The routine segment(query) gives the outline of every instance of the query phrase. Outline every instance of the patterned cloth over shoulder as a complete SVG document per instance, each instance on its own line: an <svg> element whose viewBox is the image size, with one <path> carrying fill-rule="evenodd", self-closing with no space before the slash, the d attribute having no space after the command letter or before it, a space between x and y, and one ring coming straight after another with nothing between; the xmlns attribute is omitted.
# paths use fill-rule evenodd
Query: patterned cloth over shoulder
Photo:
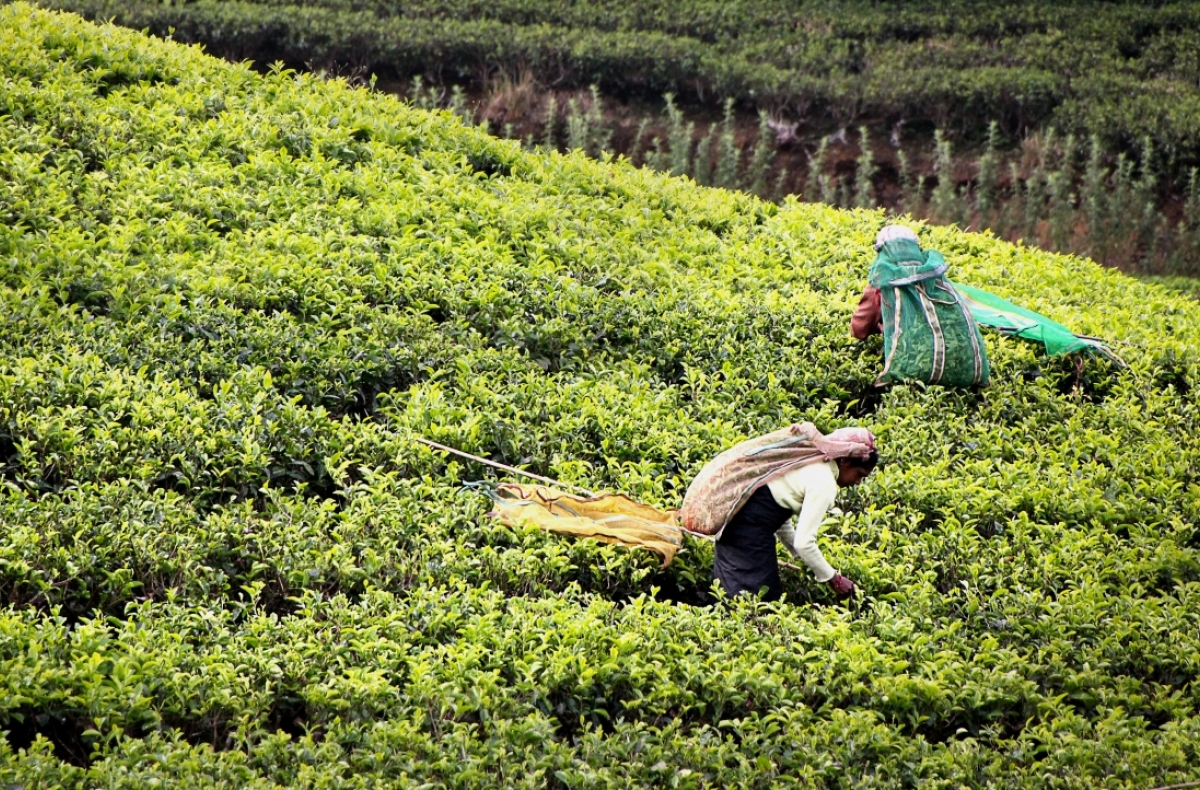
<svg viewBox="0 0 1200 790"><path fill-rule="evenodd" d="M680 523L690 532L718 537L733 517L756 490L773 479L801 466L848 457L867 458L874 449L874 439L870 432L862 428L843 428L825 436L811 423L806 422L744 441L721 453L704 467L690 485L679 512Z"/></svg>

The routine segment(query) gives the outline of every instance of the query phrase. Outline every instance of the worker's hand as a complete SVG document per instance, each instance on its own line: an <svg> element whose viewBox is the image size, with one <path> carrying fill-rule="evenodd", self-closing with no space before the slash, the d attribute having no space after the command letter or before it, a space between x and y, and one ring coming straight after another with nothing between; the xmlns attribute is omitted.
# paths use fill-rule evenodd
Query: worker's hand
<svg viewBox="0 0 1200 790"><path fill-rule="evenodd" d="M826 582L838 596L843 598L852 594L855 589L854 583L849 579L839 573L835 573L833 577Z"/></svg>

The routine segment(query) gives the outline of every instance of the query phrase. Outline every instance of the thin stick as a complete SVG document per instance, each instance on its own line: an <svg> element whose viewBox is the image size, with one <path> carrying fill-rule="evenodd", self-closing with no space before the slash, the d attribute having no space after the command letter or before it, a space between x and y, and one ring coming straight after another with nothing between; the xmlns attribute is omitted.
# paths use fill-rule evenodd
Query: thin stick
<svg viewBox="0 0 1200 790"><path fill-rule="evenodd" d="M1184 788L1200 787L1200 781L1194 781L1190 782L1187 782L1152 788L1150 790L1177 790Z"/></svg>
<svg viewBox="0 0 1200 790"><path fill-rule="evenodd" d="M417 441L433 448L461 456L467 459L513 473L542 481L559 487L572 488L590 497L597 495L584 488L521 470L514 467L499 463L446 446L419 436L413 436ZM674 527L686 535L710 541L716 540L711 536L691 532L680 527ZM783 567L798 571L805 570L784 560L778 563Z"/></svg>
<svg viewBox="0 0 1200 790"><path fill-rule="evenodd" d="M1080 339L1100 342L1106 344L1114 344L1130 346L1137 346L1138 344L1127 341L1106 339L1105 338L1090 336L1079 334L1075 334L1076 337Z"/></svg>
<svg viewBox="0 0 1200 790"><path fill-rule="evenodd" d="M518 469L514 467L499 463L446 446L419 436L414 436L417 441L436 449L458 455L467 459L509 472L538 480L558 487L573 489L590 497L597 496L593 493L584 488Z"/></svg>

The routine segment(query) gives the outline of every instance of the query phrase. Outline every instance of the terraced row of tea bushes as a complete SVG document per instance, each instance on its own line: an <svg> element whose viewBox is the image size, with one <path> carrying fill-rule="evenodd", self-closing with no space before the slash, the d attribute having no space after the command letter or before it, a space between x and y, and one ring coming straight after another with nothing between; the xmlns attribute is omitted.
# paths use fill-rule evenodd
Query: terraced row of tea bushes
<svg viewBox="0 0 1200 790"><path fill-rule="evenodd" d="M966 227L989 228L1008 240L1022 239L1048 250L1083 254L1128 272L1190 274L1195 268L1197 233L1194 211L1163 210L1195 192L1188 176L1192 153L1148 128L1135 143L1132 133L1113 135L1111 97L1104 97L1098 125L1055 116L1068 129L1091 130L1091 138L1056 135L1053 127L1025 129L1046 122L1049 110L1028 111L1029 123L999 114L1011 139L1021 138L1020 151L997 152L998 122L985 134L987 105L951 118L964 103L962 96L929 95L920 111L873 108L859 112L860 95L842 96L854 106L830 117L801 112L814 98L793 106L759 92L758 99L735 93L743 104L763 105L757 136L734 135L734 97L726 97L724 122L697 121L694 106L686 115L668 93L665 119L643 116L638 123L607 117L598 87L592 83L590 99L578 96L562 102L538 97L537 79L559 87L572 84L566 75L502 61L512 42L496 34L491 56L482 50L463 60L441 47L423 53L416 68L438 80L428 86L420 73L400 93L420 107L443 105L526 145L618 153L655 169L693 176L699 183L742 189L776 201L788 193L838 206L877 206ZM885 17L873 6L830 21L829 30L814 34L812 9L758 8L743 4L717 10L705 7L681 28L669 21L678 10L666 3L631 18L629 10L568 5L534 9L526 5L407 5L402 9L316 1L291 11L339 14L340 32L331 35L354 49L331 57L326 36L296 38L285 30L297 21L273 17L272 3L255 4L254 41L228 57L287 58L322 71L364 80L375 64L355 37L377 25L379 16L455 26L465 19L505 25L549 25L607 35L631 32L682 36L725 51L758 40L763 57L774 62L782 51L799 45L776 42L779 13L794 13L806 19L803 36L883 47L905 45L914 37L945 44L934 51L953 61L954 80L995 60L995 40L1004 39L1007 66L1015 49L1064 69L1059 48L1078 46L1051 34L1070 27L1095 51L1120 52L1115 68L1128 70L1136 59L1141 76L1170 74L1191 91L1190 62L1178 33L1161 26L1186 22L1187 8L1173 7L1165 12L1116 7L956 9L967 20L926 9L907 9ZM853 171L831 169L825 159L835 149L859 114L875 134L890 135L895 154L887 153L881 170L865 149ZM829 64L840 62L838 53L815 53L806 45L805 79L836 80ZM773 125L792 146L817 146L804 163L785 157L777 166ZM1080 30L1078 15L1092 13L1122 18L1100 31ZM960 149L984 148L976 162L950 156L950 138L930 122L944 124ZM198 5L155 4L149 14L209 14ZM460 83L464 79L486 82L486 97L470 104ZM228 45L210 25L201 40L219 49ZM888 75L907 71L902 56L888 54ZM930 68L927 45L908 72ZM265 53L266 42L282 40L290 50ZM1170 113L1140 108L1137 117L1166 118ZM1126 86L1119 95L1144 95L1144 88ZM222 31L234 5L221 4ZM692 87L672 83L691 103ZM630 89L609 79L606 84L623 93ZM1005 92L1020 81L1008 73ZM832 81L816 92L840 91ZM886 100L900 101L892 85ZM1098 203L1092 195L1117 194ZM1090 62L1088 75L1104 69Z"/></svg>
<svg viewBox="0 0 1200 790"><path fill-rule="evenodd" d="M1060 4L908 3L899 8L868 3L840 4L835 12L816 2L652 3L632 7L612 2L362 3L339 0L168 3L97 0L44 0L44 4L191 42L202 42L213 52L229 58L348 66L402 77L423 72L478 80L496 69L531 68L544 82L585 88L594 83L610 95L682 93L704 102L725 97L800 117L829 115L842 127L880 116L985 132L980 119L997 119L1010 135L1048 125L1122 145L1150 136L1158 148L1176 148L1195 164L1200 98L1200 62L1193 57L1200 11L1195 3L1154 4L1079 2Z"/></svg>
<svg viewBox="0 0 1200 790"><path fill-rule="evenodd" d="M16 4L0 8L0 568L0 784L141 787L161 781L215 787L724 785L1134 787L1193 780L1200 732L1197 644L1200 585L1196 302L1075 259L947 229L922 229L964 282L983 286L1114 343L1130 366L1046 359L1034 345L988 336L996 383L978 394L901 386L878 392L879 342L852 344L845 331L883 215L789 202L782 206L583 156L538 155L389 98L283 71L264 76L173 43ZM786 576L787 604L704 607L712 549L698 542L662 570L650 554L493 523L485 496L464 486L493 473L420 446L418 435L567 481L672 508L701 464L740 437L799 419L872 427L885 460L868 485L847 493L822 542L831 561L860 584L862 596L846 607L800 573Z"/></svg>
<svg viewBox="0 0 1200 790"><path fill-rule="evenodd" d="M885 602L853 621L835 610L800 610L785 617L750 605L722 615L640 599L625 606L569 594L538 600L462 585L446 588L431 585L402 596L375 591L358 602L305 594L291 618L228 610L202 611L177 603L131 607L127 621L93 620L74 627L16 611L0 617L4 640L38 647L4 657L6 706L20 738L39 716L54 721L55 746L79 762L93 748L98 756L86 770L53 758L44 740L19 749L0 741L5 781L132 786L155 779L246 786L302 786L443 784L460 787L557 785L615 788L631 781L700 787L729 781L831 786L976 786L1036 773L1029 785L1080 786L1079 777L1104 778L1114 787L1151 777L1186 776L1196 757L1196 718L1180 719L1195 702L1164 683L1148 688L1131 678L1112 684L1103 677L1123 659L1087 645L1097 625L1084 622L1049 641L1050 648L1071 645L1089 660L1082 668L1030 662L1035 652L1019 641L984 637L973 656L955 623L931 627ZM1194 598L1147 624L1166 630L1195 619ZM1164 644L1161 656L1187 661L1188 647ZM1081 603L1067 600L1045 612L1060 617Z"/></svg>
<svg viewBox="0 0 1200 790"><path fill-rule="evenodd" d="M787 194L840 207L881 208L971 229L990 229L1003 239L1024 241L1052 251L1077 253L1128 272L1165 272L1185 276L1200 273L1200 168L1181 169L1173 152L1157 152L1146 138L1134 153L1105 151L1098 136L1086 142L1051 129L1027 135L1016 146L1002 142L997 123L990 124L987 143L973 160L955 154L955 146L943 131L935 128L929 145L901 142L898 128L890 143L897 148L878 157L867 126L861 126L850 150L858 149L852 169L846 167L847 146L844 133L820 136L804 170L793 173L777 162L777 134L768 115L761 115L758 134L737 144L731 102L727 102L723 120L696 127L667 95L661 133L645 133L652 121L643 117L631 145L618 151L632 162L675 175L688 175L700 184L742 189L779 202ZM599 159L617 152L610 147L620 123L607 121L603 98L594 89L587 107L572 98L564 124L558 122L556 101L547 102L543 136L523 138L525 148L560 149L559 125L566 126L566 150L583 150ZM444 106L469 121L489 126L492 100L468 105L461 90L447 95L417 79L405 99L428 110ZM506 122L502 137L515 138L517 128Z"/></svg>
<svg viewBox="0 0 1200 790"><path fill-rule="evenodd" d="M1165 276L1163 277L1155 277L1149 278L1150 281L1174 289L1198 299L1200 299L1200 278L1177 276Z"/></svg>
<svg viewBox="0 0 1200 790"><path fill-rule="evenodd" d="M787 22L798 29L794 36L815 35L829 10L803 0L782 3L769 0L737 0L724 4L711 0L700 0L690 5L693 13L683 14L678 3L671 0L650 0L639 11L615 0L549 3L520 0L452 0L443 3L430 0L402 3L392 0L257 0L257 5L314 7L353 12L369 11L379 16L407 15L416 18L491 18L513 24L528 25L543 23L565 27L604 30L653 30L714 43L759 37L764 32L780 37L779 27ZM860 40L912 40L919 37L959 33L973 37L994 39L1052 32L1073 14L1096 9L1124 14L1142 26L1120 34L1131 43L1183 19L1182 3L1157 3L1163 13L1153 17L1131 4L1070 0L1053 7L1018 2L1000 6L966 0L955 0L935 6L909 3L890 9L861 4L851 7L854 12L837 16L835 33ZM807 13L812 24L795 24ZM202 4L206 0L184 0L183 5Z"/></svg>

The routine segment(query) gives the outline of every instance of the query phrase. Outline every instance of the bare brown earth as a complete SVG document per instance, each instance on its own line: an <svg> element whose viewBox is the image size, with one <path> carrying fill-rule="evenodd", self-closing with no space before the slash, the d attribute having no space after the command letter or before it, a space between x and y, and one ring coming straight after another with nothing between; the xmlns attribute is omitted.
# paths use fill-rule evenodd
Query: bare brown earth
<svg viewBox="0 0 1200 790"><path fill-rule="evenodd" d="M478 122L487 121L493 133L517 139L543 140L548 108L553 97L560 131L565 125L572 100L581 108L591 108L592 97L588 91L551 89L541 86L529 74L514 78L503 76L492 80L486 87L465 88L466 106ZM824 118L799 119L794 136L784 139L774 133L769 141L774 150L768 182L775 185L782 171L786 171L783 191L774 197L802 193L811 159L823 136L832 135L826 154L830 173L841 181L853 181L860 152L857 129L835 129ZM612 134L610 150L630 157L642 119L651 119L643 133L641 147L631 158L639 164L643 162L648 140L669 134L663 100L649 101L642 99L623 100L606 96L602 98L603 123ZM880 139L883 130L874 130L872 150L877 169L872 180L877 203L895 209L899 196L899 166L896 147L887 139ZM747 157L759 139L759 119L754 108L739 108L734 120L737 146ZM909 154L910 165L929 178L934 177L928 157L912 153L932 140L932 128L909 130L899 140ZM693 142L698 144L712 125L721 123L722 115L711 108L683 105L686 120L695 124ZM376 88L410 100L410 81L380 81ZM970 178L969 166L963 166L962 179ZM444 104L448 95L442 90Z"/></svg>
<svg viewBox="0 0 1200 790"><path fill-rule="evenodd" d="M1047 220L1030 227L1022 223L1002 226L1012 188L1011 163L1025 180L1046 155L1036 134L1002 151L1003 165L999 168L998 205L989 223L977 214L936 217L930 200L939 181L935 169L935 125L926 119L897 126L879 118L867 127L873 169L869 205L937 222L955 222L977 231L986 224L997 236L1054 250L1089 251L1088 228L1076 217L1073 227L1053 229ZM645 164L655 138L669 139L671 128L663 98L602 96L598 113L590 91L557 89L540 83L530 72L513 76L502 74L460 89L456 111L478 124L486 122L491 133L530 143L544 144L548 112L553 105L555 116L555 147L565 150L567 119L570 114L588 114L607 137L606 150L625 156L638 165ZM766 137L773 151L761 196L778 201L791 194L810 201L823 200L815 179L810 178L813 158L824 138L826 142L823 171L832 181L834 194L823 198L841 206L858 205L854 190L861 152L860 127L838 128L830 117L778 117ZM966 195L977 178L985 141L944 129L954 151L954 179L959 192ZM1110 247L1102 262L1134 274L1188 274L1188 268L1163 268L1161 262L1139 258L1136 239ZM744 169L760 141L759 111L752 106L736 106L733 121L736 143ZM423 106L449 106L453 95L444 87L423 86L416 96L411 82L378 80L375 87ZM723 113L711 106L678 102L685 123L693 124L692 142L695 147L723 120ZM1182 219L1184 200L1177 194L1160 195L1158 211L1172 227ZM907 185L901 179L901 151L907 160ZM743 176L741 187L747 189L749 178ZM718 164L710 160L712 173Z"/></svg>

